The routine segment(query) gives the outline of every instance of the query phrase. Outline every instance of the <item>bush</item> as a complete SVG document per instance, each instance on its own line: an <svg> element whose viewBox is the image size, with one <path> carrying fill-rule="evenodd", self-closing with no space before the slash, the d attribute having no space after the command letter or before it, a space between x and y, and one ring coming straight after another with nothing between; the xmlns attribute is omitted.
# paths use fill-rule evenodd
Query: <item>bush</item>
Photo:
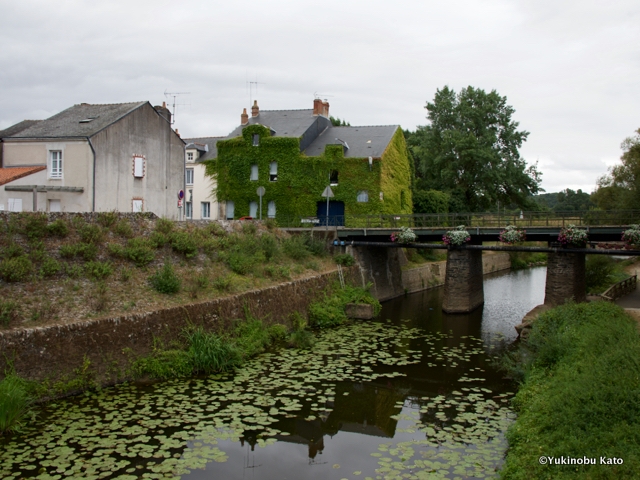
<svg viewBox="0 0 640 480"><path fill-rule="evenodd" d="M26 214L24 222L24 232L27 237L31 240L39 239L45 237L47 234L47 228L48 220L46 214L42 213L34 213L32 214Z"/></svg>
<svg viewBox="0 0 640 480"><path fill-rule="evenodd" d="M269 277L276 279L278 278L289 279L290 277L290 269L285 266L280 266L268 265L264 267L264 274Z"/></svg>
<svg viewBox="0 0 640 480"><path fill-rule="evenodd" d="M85 264L85 270L88 277L98 280L101 280L109 276L113 273L113 268L110 262L91 261Z"/></svg>
<svg viewBox="0 0 640 480"><path fill-rule="evenodd" d="M0 299L0 324L6 327L13 321L17 319L18 311L18 302L10 300L5 301Z"/></svg>
<svg viewBox="0 0 640 480"><path fill-rule="evenodd" d="M215 222L211 222L209 223L208 223L205 230L209 235L218 236L225 236L228 234L227 233L224 229L219 223Z"/></svg>
<svg viewBox="0 0 640 480"><path fill-rule="evenodd" d="M124 238L130 238L134 236L133 230L130 223L127 219L122 219L117 223L113 229L114 233Z"/></svg>
<svg viewBox="0 0 640 480"><path fill-rule="evenodd" d="M266 260L270 261L278 256L280 252L279 246L277 240L273 235L269 234L263 234L260 238L260 244Z"/></svg>
<svg viewBox="0 0 640 480"><path fill-rule="evenodd" d="M348 254L339 254L334 257L334 261L335 260L337 264L345 266L351 266L355 264L355 259L352 255Z"/></svg>
<svg viewBox="0 0 640 480"><path fill-rule="evenodd" d="M6 259L0 262L0 276L7 282L20 282L26 280L28 276L32 273L34 267L30 259L24 255L22 256Z"/></svg>
<svg viewBox="0 0 640 480"><path fill-rule="evenodd" d="M245 358L250 357L259 353L263 352L266 347L269 346L272 340L269 330L264 326L262 321L253 317L245 309L247 319L239 323L236 327L234 333L235 342Z"/></svg>
<svg viewBox="0 0 640 480"><path fill-rule="evenodd" d="M78 251L78 245L76 244L63 244L65 245L61 245L59 249L59 253L61 257L70 259L75 257L77 255Z"/></svg>
<svg viewBox="0 0 640 480"><path fill-rule="evenodd" d="M227 291L230 289L231 283L231 279L227 276L222 276L213 280L212 284L215 289L219 291Z"/></svg>
<svg viewBox="0 0 640 480"><path fill-rule="evenodd" d="M326 247L325 242L312 236L307 236L309 237L305 237L305 243L308 251L315 256L321 257L326 254Z"/></svg>
<svg viewBox="0 0 640 480"><path fill-rule="evenodd" d="M102 226L106 228L110 228L117 223L119 215L117 211L113 210L108 212L102 212L98 213L97 218L97 222Z"/></svg>
<svg viewBox="0 0 640 480"><path fill-rule="evenodd" d="M304 350L308 350L312 348L315 343L315 338L312 332L306 329L303 329L292 332L289 338L289 345L292 347Z"/></svg>
<svg viewBox="0 0 640 480"><path fill-rule="evenodd" d="M169 241L168 237L164 234L160 232L156 231L155 231L150 235L149 240L150 244L154 246L156 248L161 248Z"/></svg>
<svg viewBox="0 0 640 480"><path fill-rule="evenodd" d="M91 261L96 259L97 257L98 250L96 245L92 243L81 243L77 245L77 255L81 257L84 261Z"/></svg>
<svg viewBox="0 0 640 480"><path fill-rule="evenodd" d="M89 224L85 224L80 228L79 233L80 238L83 243L90 244L97 244L101 243L104 237L104 232L102 228L98 225Z"/></svg>
<svg viewBox="0 0 640 480"><path fill-rule="evenodd" d="M248 221L242 224L242 230L243 234L248 235L255 235L257 232L257 228L256 224L252 221Z"/></svg>
<svg viewBox="0 0 640 480"><path fill-rule="evenodd" d="M345 307L347 303L351 303L368 304L374 306L374 314L376 315L380 312L381 308L380 302L372 296L368 290L371 286L371 283L365 288L347 286L342 289L338 289L331 295L325 295L325 299L320 302L314 302L309 307L309 323L312 328L325 328L335 326L340 324L347 320L345 312Z"/></svg>
<svg viewBox="0 0 640 480"><path fill-rule="evenodd" d="M49 235L60 237L66 237L69 232L68 224L61 219L58 219L53 222L47 225L47 231Z"/></svg>
<svg viewBox="0 0 640 480"><path fill-rule="evenodd" d="M181 280L176 274L171 264L165 263L163 267L150 277L151 286L160 293L169 294L174 294L179 292L181 287Z"/></svg>
<svg viewBox="0 0 640 480"><path fill-rule="evenodd" d="M55 275L59 273L63 269L59 262L55 259L50 257L46 257L43 261L40 270L40 274L44 277L50 277Z"/></svg>
<svg viewBox="0 0 640 480"><path fill-rule="evenodd" d="M298 260L297 261L306 259L310 254L309 250L307 248L307 243L305 238L301 236L295 236L284 240L283 245L283 250L285 254L294 260Z"/></svg>
<svg viewBox="0 0 640 480"><path fill-rule="evenodd" d="M172 247L175 252L182 254L187 258L191 258L195 256L198 252L198 245L194 235L189 232L181 231L172 234L170 238L170 242Z"/></svg>
<svg viewBox="0 0 640 480"><path fill-rule="evenodd" d="M23 419L28 413L33 400L28 391L26 382L14 374L8 374L0 383L0 433L16 431L19 431L23 425Z"/></svg>
<svg viewBox="0 0 640 480"><path fill-rule="evenodd" d="M150 264L155 258L155 254L154 247L151 242L143 238L138 237L129 240L126 247L122 252L124 257L135 263L136 266L140 267Z"/></svg>
<svg viewBox="0 0 640 480"><path fill-rule="evenodd" d="M3 258L12 258L22 256L24 253L24 249L19 245L15 243L10 243L7 247L3 249L2 254Z"/></svg>
<svg viewBox="0 0 640 480"><path fill-rule="evenodd" d="M66 267L66 274L71 278L79 278L83 273L83 269L80 265L74 264L73 265L69 264Z"/></svg>
<svg viewBox="0 0 640 480"><path fill-rule="evenodd" d="M166 218L159 218L156 222L155 230L160 233L165 235L169 235L174 229L175 225L173 221Z"/></svg>

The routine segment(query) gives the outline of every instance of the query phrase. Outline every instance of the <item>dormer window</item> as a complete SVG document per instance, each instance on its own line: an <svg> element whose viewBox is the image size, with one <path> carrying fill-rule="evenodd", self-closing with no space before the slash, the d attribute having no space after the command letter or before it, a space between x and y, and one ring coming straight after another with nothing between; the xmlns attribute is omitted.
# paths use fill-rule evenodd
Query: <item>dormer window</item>
<svg viewBox="0 0 640 480"><path fill-rule="evenodd" d="M277 180L278 171L277 162L271 162L270 165L270 173L269 177L271 182L276 182Z"/></svg>
<svg viewBox="0 0 640 480"><path fill-rule="evenodd" d="M253 134L252 137L252 145L255 146L259 146L260 138L259 134Z"/></svg>
<svg viewBox="0 0 640 480"><path fill-rule="evenodd" d="M187 152L187 162L188 162L192 163L194 160L194 156L193 152Z"/></svg>

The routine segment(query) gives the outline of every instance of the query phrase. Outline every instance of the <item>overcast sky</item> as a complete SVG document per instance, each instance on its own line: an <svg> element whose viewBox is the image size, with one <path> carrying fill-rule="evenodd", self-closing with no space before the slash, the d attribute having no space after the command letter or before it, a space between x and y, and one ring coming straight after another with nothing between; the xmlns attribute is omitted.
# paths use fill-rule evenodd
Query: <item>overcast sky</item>
<svg viewBox="0 0 640 480"><path fill-rule="evenodd" d="M466 86L498 91L517 110L513 118L531 135L520 152L529 164L538 161L544 190L554 192L567 188L592 191L597 178L621 157L620 143L640 127L640 5L639 0L589 1L585 0L434 1L272 0L268 2L131 0L87 1L0 0L0 130L24 119L44 119L76 103L114 103L148 100L154 105L174 102L165 92L189 92L176 96L176 126L183 137L225 136L239 123L242 107L250 108L250 97L258 100L261 109L311 109L315 94L330 101L330 114L347 120L353 125L399 124L407 130L427 123L425 104L433 99L436 89L448 85L457 91ZM246 82L258 80L259 84L251 90Z"/></svg>

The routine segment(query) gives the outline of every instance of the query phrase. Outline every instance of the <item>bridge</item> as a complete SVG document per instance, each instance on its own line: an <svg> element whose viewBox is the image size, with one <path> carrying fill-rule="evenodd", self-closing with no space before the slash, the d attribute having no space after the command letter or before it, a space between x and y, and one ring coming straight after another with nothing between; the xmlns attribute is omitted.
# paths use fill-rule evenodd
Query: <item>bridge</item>
<svg viewBox="0 0 640 480"><path fill-rule="evenodd" d="M640 211L592 211L583 213L523 212L511 215L483 214L446 214L354 216L341 219L343 226L328 227L335 231L334 245L338 247L351 247L359 263L376 283L376 287L382 299L403 294L397 248L447 249L447 259L443 310L449 313L467 313L484 304L483 286L482 251L513 251L544 252L548 254L545 305L559 305L570 299L579 302L586 301L585 268L585 254L640 256L640 250L624 250L598 247L600 243L621 242L622 233L640 220ZM546 242L548 246L525 246L483 245L499 241L499 235L507 225L514 225L526 231L526 241ZM588 248L564 248L557 240L561 229L571 224L576 225L587 231L589 240ZM457 247L449 247L439 242L444 234L459 225L464 225L471 238L467 245ZM402 226L410 227L418 237L415 243L401 244L391 242L391 235Z"/></svg>

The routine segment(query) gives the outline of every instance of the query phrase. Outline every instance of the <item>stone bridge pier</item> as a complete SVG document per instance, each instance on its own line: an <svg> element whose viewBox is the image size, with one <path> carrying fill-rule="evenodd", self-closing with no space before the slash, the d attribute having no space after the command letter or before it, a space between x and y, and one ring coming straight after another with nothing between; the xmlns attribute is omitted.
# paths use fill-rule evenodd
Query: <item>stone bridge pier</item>
<svg viewBox="0 0 640 480"><path fill-rule="evenodd" d="M469 313L484 304L482 251L478 250L454 249L448 249L447 256L446 273L442 309L447 313Z"/></svg>
<svg viewBox="0 0 640 480"><path fill-rule="evenodd" d="M576 302L582 302L586 301L585 253L548 253L547 268L544 305L555 306L563 304L568 300L572 300Z"/></svg>

